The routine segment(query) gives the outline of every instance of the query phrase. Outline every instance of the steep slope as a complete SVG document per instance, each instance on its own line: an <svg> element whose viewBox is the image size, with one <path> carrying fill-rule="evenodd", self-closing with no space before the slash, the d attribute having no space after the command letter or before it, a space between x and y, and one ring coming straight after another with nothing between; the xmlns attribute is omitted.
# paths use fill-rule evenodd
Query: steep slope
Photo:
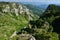
<svg viewBox="0 0 60 40"><path fill-rule="evenodd" d="M59 10L60 7L52 4L48 6L46 10L42 15L41 17L40 15L40 18L36 20L33 20L28 23L30 23L28 27L20 30L24 31L25 32L21 32L17 33L17 34L21 33L19 34L24 33L25 33L28 34L26 33L33 35L34 36L36 40L59 40L59 34L58 34L60 31L59 32L60 28L59 24L60 26L60 20L59 22L60 18L60 14L59 16L60 10L59 12L60 8ZM23 37L23 39L24 39L24 38Z"/></svg>
<svg viewBox="0 0 60 40"><path fill-rule="evenodd" d="M59 40L60 36L59 38L60 30L59 32L60 28L60 6L54 5L55 4L51 4L47 7L46 11L41 15L43 16L40 16L40 18L36 20L30 21L30 26L31 24L30 29L29 28L23 29L26 31L31 34L33 34L33 35L36 39L37 40ZM28 31L29 29L31 31ZM59 33L59 34L58 35L58 33Z"/></svg>
<svg viewBox="0 0 60 40"><path fill-rule="evenodd" d="M43 13L43 10L42 10L38 7L34 5L30 4L25 4L25 6L29 9L35 14L39 16Z"/></svg>
<svg viewBox="0 0 60 40"><path fill-rule="evenodd" d="M60 18L60 6L59 6L52 4L48 6L46 10L42 15L40 18L42 18L47 21L53 26L54 30L54 32L60 33L59 29L60 31L60 20L59 22Z"/></svg>
<svg viewBox="0 0 60 40"><path fill-rule="evenodd" d="M0 40L11 40L9 38L14 31L16 31L20 30L20 29L25 27L28 23L30 20L34 20L38 17L36 16L31 12L30 11L27 7L22 4L13 3L5 2L0 2Z"/></svg>
<svg viewBox="0 0 60 40"><path fill-rule="evenodd" d="M22 40L26 40L24 39L26 36L24 37L24 34L23 37L20 38L20 35L19 34L21 34L21 33L30 34L34 36L36 40L59 40L59 34L58 34L60 31L59 32L60 28L59 29L60 21L59 20L60 20L60 14L59 13L60 13L59 9L60 7L52 4L48 6L48 8L46 9L46 11L44 12L44 14L42 14L42 16L41 15L39 19L36 20L33 20L28 23L30 23L28 27L21 29L22 32L17 33L18 34L16 37L19 37L17 38L18 40L20 39L20 40L22 39ZM15 36L14 36L15 37ZM24 38L23 38L24 37ZM14 38L13 38L14 39Z"/></svg>

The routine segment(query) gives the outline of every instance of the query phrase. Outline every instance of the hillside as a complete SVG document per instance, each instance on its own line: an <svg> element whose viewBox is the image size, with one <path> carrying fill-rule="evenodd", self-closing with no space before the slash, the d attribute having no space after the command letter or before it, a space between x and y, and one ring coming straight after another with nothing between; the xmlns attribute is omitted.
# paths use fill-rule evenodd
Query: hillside
<svg viewBox="0 0 60 40"><path fill-rule="evenodd" d="M55 32L60 33L60 30L59 32L60 28L59 25L60 27L60 20L59 22L60 18L60 6L59 6L52 4L48 6L46 10L42 15L41 18L43 18L43 19L48 21L53 27Z"/></svg>
<svg viewBox="0 0 60 40"><path fill-rule="evenodd" d="M52 4L50 4L45 11L40 17L38 20L32 22L31 25L34 25L31 27L36 28L38 28L34 31L38 30L40 31L36 31L39 32L34 35L35 36L37 40L41 39L42 40L60 40L60 30L59 32L60 28L60 6ZM38 36L38 34L39 34L39 35Z"/></svg>
<svg viewBox="0 0 60 40"><path fill-rule="evenodd" d="M24 31L29 34L32 34L35 38L37 40L59 40L60 38L60 30L59 32L60 28L60 6L54 5L55 4L52 4L48 5L48 6L45 12L41 15L39 19L30 21L29 24L30 22L29 26L30 25L28 28L22 29Z"/></svg>
<svg viewBox="0 0 60 40"><path fill-rule="evenodd" d="M59 30L60 30L60 6L57 6L58 5L50 4L50 5L48 5L47 9L45 10L45 12L40 16L39 20L38 17L35 14L33 14L35 11L33 11L33 10L37 10L39 12L39 10L38 9L35 9L35 6L32 9L28 9L28 7L24 6L23 4L17 4L17 3L9 3L7 2L7 3L0 3L0 33L1 35L0 35L0 40L59 40L60 38L59 37L60 37L60 31ZM30 8L32 8L29 6ZM32 10L32 9L34 9Z"/></svg>
<svg viewBox="0 0 60 40"><path fill-rule="evenodd" d="M30 11L27 7L22 4L14 3L4 2L0 2L0 40L11 40L9 38L12 34L14 31L18 31L23 28L26 27L30 20L36 20L37 18L37 16L31 12Z"/></svg>

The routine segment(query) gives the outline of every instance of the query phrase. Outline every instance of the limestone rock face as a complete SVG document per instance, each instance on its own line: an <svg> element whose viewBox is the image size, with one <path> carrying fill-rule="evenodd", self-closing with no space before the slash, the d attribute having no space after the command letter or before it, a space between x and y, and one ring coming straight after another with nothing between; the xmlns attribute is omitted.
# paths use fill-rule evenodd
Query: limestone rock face
<svg viewBox="0 0 60 40"><path fill-rule="evenodd" d="M6 5L4 9L1 11L6 12L10 12L10 8L9 5Z"/></svg>
<svg viewBox="0 0 60 40"><path fill-rule="evenodd" d="M28 9L24 6L21 4L11 3L13 4L8 5L10 4L5 5L4 9L1 11L6 12L12 12L10 11L17 13L19 12L20 13L26 12L28 15L29 10L30 9ZM13 7L12 8L12 9L9 8ZM10 7L10 5L11 5L11 6Z"/></svg>
<svg viewBox="0 0 60 40"><path fill-rule="evenodd" d="M2 12L5 13L12 13L9 15L14 14L18 17L20 14L24 14L28 16L29 20L33 20L32 16L33 18L33 15L27 7L21 4L13 3L8 3L10 4L3 5L3 7Z"/></svg>

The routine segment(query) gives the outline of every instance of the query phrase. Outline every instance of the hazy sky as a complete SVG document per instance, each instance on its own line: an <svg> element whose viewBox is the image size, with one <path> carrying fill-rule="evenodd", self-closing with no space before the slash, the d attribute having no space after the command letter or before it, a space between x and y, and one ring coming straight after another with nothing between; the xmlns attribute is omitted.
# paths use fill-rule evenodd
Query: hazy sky
<svg viewBox="0 0 60 40"><path fill-rule="evenodd" d="M37 2L48 3L55 3L53 4L59 3L60 5L60 0L0 0L0 2L3 1L14 2Z"/></svg>

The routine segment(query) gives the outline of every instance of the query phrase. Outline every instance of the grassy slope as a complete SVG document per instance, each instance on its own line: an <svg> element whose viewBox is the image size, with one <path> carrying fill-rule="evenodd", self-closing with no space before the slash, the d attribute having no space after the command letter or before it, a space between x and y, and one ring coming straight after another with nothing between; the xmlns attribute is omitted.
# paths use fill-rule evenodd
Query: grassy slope
<svg viewBox="0 0 60 40"><path fill-rule="evenodd" d="M26 14L20 14L17 18L13 13L12 16L10 14L12 13L2 13L1 10L0 11L0 40L11 40L9 38L13 33L14 31L18 31L23 28L27 25L29 21L28 16L24 15ZM31 12L31 15L34 15L33 18L34 19L38 18L33 14ZM16 40L15 38L14 40ZM3 5L4 5L4 4L3 3ZM0 6L1 6L1 5L0 4ZM1 8L2 9L1 7L0 10Z"/></svg>
<svg viewBox="0 0 60 40"><path fill-rule="evenodd" d="M11 17L12 16L7 15L3 16L0 16L0 35L1 33L0 40L2 36L3 38L5 34L7 38L9 36L16 30L20 30L20 28L22 28L26 26L27 23L28 25L28 20L23 16L25 15L21 15L20 14L19 19Z"/></svg>

